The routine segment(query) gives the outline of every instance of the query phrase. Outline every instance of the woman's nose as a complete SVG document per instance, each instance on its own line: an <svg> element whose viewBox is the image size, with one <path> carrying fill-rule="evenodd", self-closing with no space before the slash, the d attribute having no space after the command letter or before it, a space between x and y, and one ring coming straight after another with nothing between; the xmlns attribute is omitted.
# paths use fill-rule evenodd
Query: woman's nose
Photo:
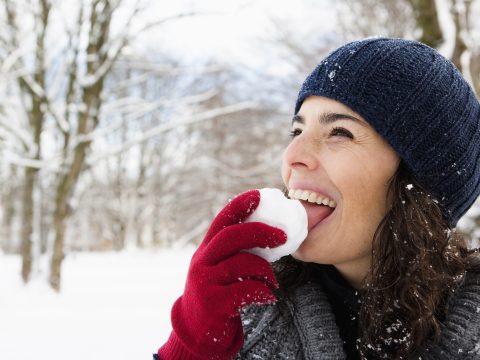
<svg viewBox="0 0 480 360"><path fill-rule="evenodd" d="M303 168L310 170L314 170L318 165L318 160L316 152L317 151L316 147L307 137L302 134L293 140L287 147L284 153L284 159L287 165L292 168L299 170Z"/></svg>

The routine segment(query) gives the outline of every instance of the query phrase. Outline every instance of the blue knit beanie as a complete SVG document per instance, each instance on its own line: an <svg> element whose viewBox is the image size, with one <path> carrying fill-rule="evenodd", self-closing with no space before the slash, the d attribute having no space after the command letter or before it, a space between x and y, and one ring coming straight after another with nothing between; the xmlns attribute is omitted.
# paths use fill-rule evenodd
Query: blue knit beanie
<svg viewBox="0 0 480 360"><path fill-rule="evenodd" d="M369 38L344 45L327 56L307 78L300 89L295 108L296 115L307 96L323 96L339 101L361 115L396 151L416 178L440 204L444 215L451 227L455 227L459 219L473 204L480 192L480 105L473 91L454 65L435 50L419 42L392 38Z"/></svg>

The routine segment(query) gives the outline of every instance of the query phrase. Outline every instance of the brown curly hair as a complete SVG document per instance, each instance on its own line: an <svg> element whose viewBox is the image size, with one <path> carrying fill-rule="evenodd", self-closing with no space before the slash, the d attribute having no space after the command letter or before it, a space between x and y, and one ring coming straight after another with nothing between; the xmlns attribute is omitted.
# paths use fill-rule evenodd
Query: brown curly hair
<svg viewBox="0 0 480 360"><path fill-rule="evenodd" d="M451 229L444 217L440 203L420 185L402 161L389 184L388 196L392 201L389 209L374 234L372 250L372 265L360 292L362 301L359 317L359 336L358 349L362 358L378 357L392 359L405 359L428 341L435 341L440 335L440 322L446 311L446 300L457 284L461 282L466 272L469 256L474 256L468 250L465 235ZM288 296L289 290L302 284L311 279L314 264L299 262L290 256L280 259L274 266L280 286L280 294Z"/></svg>

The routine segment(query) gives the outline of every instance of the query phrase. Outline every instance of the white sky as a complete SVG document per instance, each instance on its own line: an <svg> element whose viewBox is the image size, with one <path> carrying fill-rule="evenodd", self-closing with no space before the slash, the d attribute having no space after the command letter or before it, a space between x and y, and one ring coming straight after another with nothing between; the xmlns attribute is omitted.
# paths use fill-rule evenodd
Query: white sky
<svg viewBox="0 0 480 360"><path fill-rule="evenodd" d="M183 11L197 11L204 14L176 20L149 33L148 44L162 44L162 48L167 48L171 51L180 54L188 59L204 58L215 55L226 61L235 59L250 65L254 65L265 60L265 56L269 56L262 41L273 37L275 33L271 23L272 18L278 21L287 28L294 28L298 35L298 42L303 41L310 36L315 36L315 32L323 32L335 26L334 6L335 2L331 0L299 0L295 1L281 0L231 0L227 1L215 0L182 0L178 1L157 1L155 7L159 9L149 14L152 18L177 14Z"/></svg>

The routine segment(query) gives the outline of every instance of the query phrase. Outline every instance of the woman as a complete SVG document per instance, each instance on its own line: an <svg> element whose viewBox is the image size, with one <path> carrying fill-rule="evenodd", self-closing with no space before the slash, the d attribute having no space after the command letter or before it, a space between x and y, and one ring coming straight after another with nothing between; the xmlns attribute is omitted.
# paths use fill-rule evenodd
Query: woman
<svg viewBox="0 0 480 360"><path fill-rule="evenodd" d="M308 215L308 237L296 252L271 266L262 259L241 250L257 246L272 247L285 242L285 233L266 224L241 222L258 206L259 192L249 191L235 198L218 214L191 262L185 290L172 309L172 334L156 355L161 359L374 359L480 359L480 267L477 252L467 250L465 239L454 231L457 221L471 206L480 192L480 106L472 90L453 65L434 50L418 42L386 38L371 38L346 44L327 56L308 77L300 90L291 129L292 140L283 156L282 176L290 197L301 198ZM328 199L329 207L313 204L320 197Z"/></svg>

